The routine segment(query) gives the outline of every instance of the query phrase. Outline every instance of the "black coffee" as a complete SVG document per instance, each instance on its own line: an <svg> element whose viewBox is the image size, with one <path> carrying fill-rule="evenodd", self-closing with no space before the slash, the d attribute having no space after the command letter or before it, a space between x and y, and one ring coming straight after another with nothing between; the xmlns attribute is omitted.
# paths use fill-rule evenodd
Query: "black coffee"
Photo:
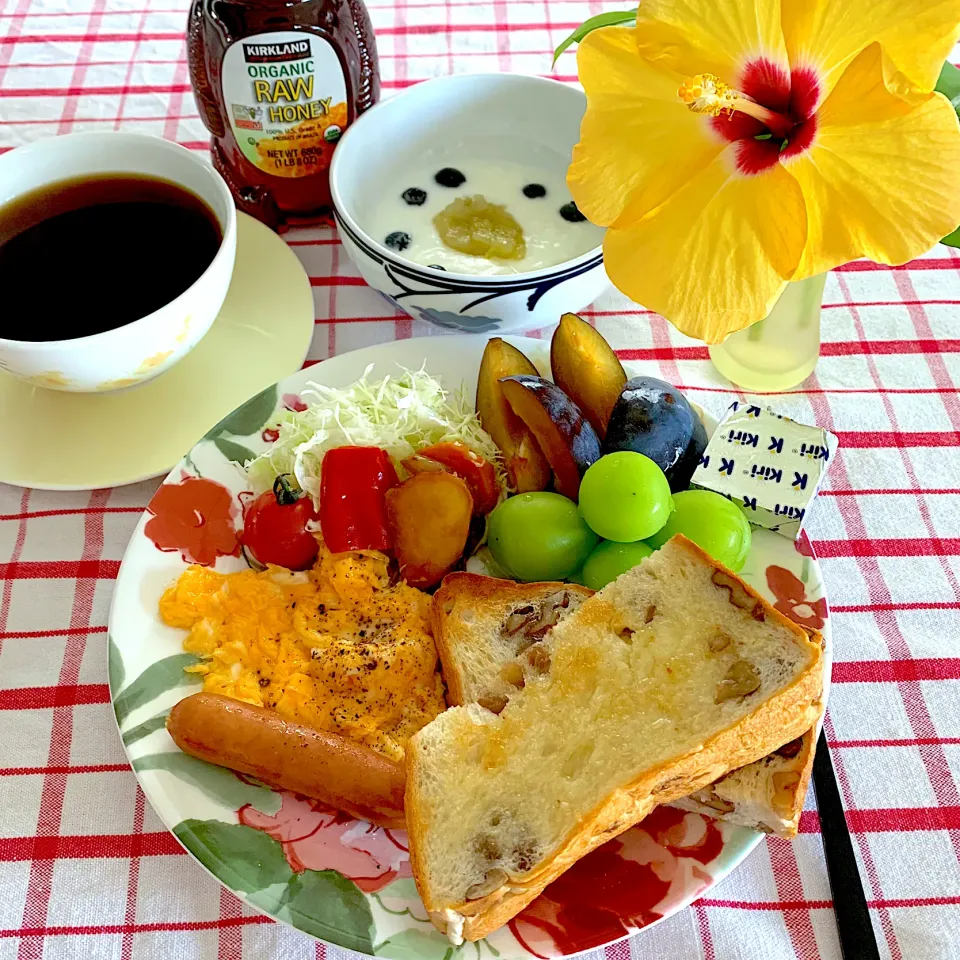
<svg viewBox="0 0 960 960"><path fill-rule="evenodd" d="M61 181L21 196L0 208L0 287L4 302L0 314L0 337L25 341L49 341L87 336L113 329L138 319L169 303L192 285L210 265L222 242L222 230L213 212L199 197L180 186L158 178L128 174L112 174Z"/></svg>

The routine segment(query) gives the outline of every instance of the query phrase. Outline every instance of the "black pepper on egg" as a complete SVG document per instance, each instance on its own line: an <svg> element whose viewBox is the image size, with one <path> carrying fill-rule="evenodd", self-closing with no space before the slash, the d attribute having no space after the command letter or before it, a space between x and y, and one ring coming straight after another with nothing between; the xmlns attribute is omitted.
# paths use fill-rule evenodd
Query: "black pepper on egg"
<svg viewBox="0 0 960 960"><path fill-rule="evenodd" d="M541 184L537 183L529 183L522 188L523 195L531 199L537 199L545 197L547 192L545 187Z"/></svg>

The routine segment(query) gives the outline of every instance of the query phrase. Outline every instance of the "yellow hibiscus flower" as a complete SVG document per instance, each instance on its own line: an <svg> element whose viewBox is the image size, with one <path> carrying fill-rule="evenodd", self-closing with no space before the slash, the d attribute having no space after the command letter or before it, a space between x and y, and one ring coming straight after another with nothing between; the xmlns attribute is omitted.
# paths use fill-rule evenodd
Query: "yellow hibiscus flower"
<svg viewBox="0 0 960 960"><path fill-rule="evenodd" d="M635 26L598 29L580 41L578 71L587 96L587 109L567 180L579 209L594 223L608 227L604 243L606 268L614 284L630 298L663 315L686 334L713 344L768 315L788 281L807 278L859 257L896 265L920 255L960 223L960 123L948 99L933 90L941 67L960 34L960 0L642 0Z"/></svg>

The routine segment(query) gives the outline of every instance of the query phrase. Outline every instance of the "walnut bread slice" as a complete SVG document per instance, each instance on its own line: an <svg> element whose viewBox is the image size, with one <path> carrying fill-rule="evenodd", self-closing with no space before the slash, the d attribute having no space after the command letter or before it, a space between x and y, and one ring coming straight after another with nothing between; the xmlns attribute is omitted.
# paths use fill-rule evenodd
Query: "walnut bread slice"
<svg viewBox="0 0 960 960"><path fill-rule="evenodd" d="M514 660L524 675L499 713L474 703L448 710L417 733L408 746L405 802L414 877L431 919L454 943L478 940L506 923L576 860L642 819L657 805L694 793L735 769L755 761L811 729L819 713L822 687L821 647L738 578L680 535L588 600Z"/></svg>
<svg viewBox="0 0 960 960"><path fill-rule="evenodd" d="M787 837L796 836L812 768L817 732L812 729L758 761L734 771L689 796L674 801L671 805L680 809L712 816L743 826Z"/></svg>
<svg viewBox="0 0 960 960"><path fill-rule="evenodd" d="M545 582L525 584L462 572L449 573L432 600L433 633L441 659L449 704L454 707L475 701L495 713L500 713L524 678L523 668L513 660L546 637L553 625L572 614L593 591L575 584ZM814 729L768 755L729 774L690 797L678 799L669 805L788 838L796 835L810 777L815 743Z"/></svg>
<svg viewBox="0 0 960 960"><path fill-rule="evenodd" d="M463 572L448 574L432 601L433 633L441 660L448 701L452 706L479 701L484 706L506 701L522 674L513 660L544 639L552 627L575 611L594 592L577 584L554 582L520 583Z"/></svg>

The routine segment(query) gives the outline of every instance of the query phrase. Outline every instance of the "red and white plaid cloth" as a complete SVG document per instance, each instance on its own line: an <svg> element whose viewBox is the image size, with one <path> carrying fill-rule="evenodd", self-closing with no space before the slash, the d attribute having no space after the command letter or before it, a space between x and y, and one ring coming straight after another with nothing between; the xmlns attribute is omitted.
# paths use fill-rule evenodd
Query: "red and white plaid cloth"
<svg viewBox="0 0 960 960"><path fill-rule="evenodd" d="M808 528L822 563L833 612L834 682L826 726L882 954L900 960L960 958L960 282L959 252L941 247L898 270L858 262L830 275L824 299L822 360L804 388L776 398L777 410L837 432L842 447ZM125 543L157 483L79 494L51 494L0 486L0 958L245 959L273 957L346 959L348 951L323 946L244 907L190 860L147 805L125 760L108 701L106 647L108 605ZM190 93L182 36L187 0L0 0L0 150L67 131L114 128L155 133L204 152L207 141ZM770 838L706 898L629 942L589 954L591 960L732 960L736 958L836 960L840 957L814 805L810 803L796 841ZM457 71L522 71L576 79L572 52L551 69L551 50L582 19L623 4L558 0L368 0L378 37L385 94L434 75ZM388 312L381 297L364 286L329 229L288 234L312 279L317 327L309 358L316 360L368 344L431 333L431 328ZM717 414L731 393L709 364L705 349L615 293L585 311L625 358L643 360Z"/></svg>

